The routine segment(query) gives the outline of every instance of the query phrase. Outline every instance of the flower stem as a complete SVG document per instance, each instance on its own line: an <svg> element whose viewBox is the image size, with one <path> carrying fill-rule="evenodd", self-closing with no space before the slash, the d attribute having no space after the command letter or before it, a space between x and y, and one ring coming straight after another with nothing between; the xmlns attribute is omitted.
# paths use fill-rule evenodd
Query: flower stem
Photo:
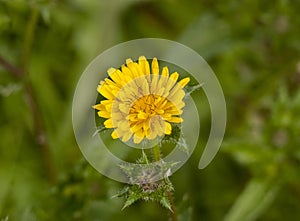
<svg viewBox="0 0 300 221"><path fill-rule="evenodd" d="M155 161L159 161L161 159L161 155L160 146L159 145L155 145L152 149L154 160Z"/></svg>
<svg viewBox="0 0 300 221"><path fill-rule="evenodd" d="M168 192L167 194L169 201L171 205L171 210L173 210L169 212L170 216L172 221L178 221L178 219L175 205L173 196L171 192ZM160 145L158 144L159 145L155 145L152 149L154 160L155 161L160 161L161 159L161 154Z"/></svg>

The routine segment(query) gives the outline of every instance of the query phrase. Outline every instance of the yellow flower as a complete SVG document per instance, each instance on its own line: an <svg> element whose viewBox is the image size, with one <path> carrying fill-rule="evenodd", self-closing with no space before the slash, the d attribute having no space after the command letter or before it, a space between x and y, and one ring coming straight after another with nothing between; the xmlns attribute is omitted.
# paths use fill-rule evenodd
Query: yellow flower
<svg viewBox="0 0 300 221"><path fill-rule="evenodd" d="M112 135L112 139L121 138L124 143L133 137L134 143L139 143L144 139L152 140L165 134L171 134L172 128L171 123L180 123L183 121L180 115L185 104L183 100L185 93L183 89L190 79L185 78L177 82L179 75L176 71L170 75L168 67L164 67L160 73L157 59L153 57L150 74L150 65L144 56L140 56L138 62L134 62L130 59L126 59L126 64L119 69L110 68L108 71L109 78L104 79L98 86L97 91L106 98L92 107L98 110L98 115L103 118L107 118L103 125L107 128L114 128Z"/></svg>

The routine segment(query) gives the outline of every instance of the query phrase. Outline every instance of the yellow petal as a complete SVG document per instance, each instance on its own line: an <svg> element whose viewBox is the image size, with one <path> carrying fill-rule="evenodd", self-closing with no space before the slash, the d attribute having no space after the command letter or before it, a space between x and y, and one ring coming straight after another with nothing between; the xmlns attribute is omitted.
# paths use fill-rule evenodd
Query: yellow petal
<svg viewBox="0 0 300 221"><path fill-rule="evenodd" d="M111 67L111 68L108 69L107 72L109 76L115 72L116 70L116 69Z"/></svg>
<svg viewBox="0 0 300 221"><path fill-rule="evenodd" d="M110 118L111 116L112 115L108 112L104 111L98 111L98 116L105 118Z"/></svg>
<svg viewBox="0 0 300 221"><path fill-rule="evenodd" d="M136 134L134 134L134 143L138 144L142 141L144 137L142 136L140 136Z"/></svg>
<svg viewBox="0 0 300 221"><path fill-rule="evenodd" d="M182 110L175 108L172 109L167 111L168 114L175 115L180 115L184 112Z"/></svg>
<svg viewBox="0 0 300 221"><path fill-rule="evenodd" d="M102 104L106 106L107 105L109 105L113 103L113 100L102 100L101 103Z"/></svg>
<svg viewBox="0 0 300 221"><path fill-rule="evenodd" d="M115 96L111 93L112 92L108 90L105 84L103 85L100 86L100 84L97 89L99 93L105 97L105 98L109 99L113 99L114 97Z"/></svg>
<svg viewBox="0 0 300 221"><path fill-rule="evenodd" d="M122 65L121 69L123 74L126 76L130 77L130 78L134 77L134 76L129 68L124 65Z"/></svg>
<svg viewBox="0 0 300 221"><path fill-rule="evenodd" d="M165 134L169 135L170 133L171 135L172 128L171 124L167 122L165 122Z"/></svg>
<svg viewBox="0 0 300 221"><path fill-rule="evenodd" d="M130 126L128 121L127 120L123 120L123 121L118 122L118 128L123 131L127 131L130 130Z"/></svg>
<svg viewBox="0 0 300 221"><path fill-rule="evenodd" d="M165 87L168 81L169 72L167 67L164 67L162 71L162 75L160 77L158 84L157 88L158 86L158 88Z"/></svg>
<svg viewBox="0 0 300 221"><path fill-rule="evenodd" d="M129 68L134 77L138 77L139 75L139 73L136 65L138 65L131 60L132 59L127 59L126 62L127 67Z"/></svg>
<svg viewBox="0 0 300 221"><path fill-rule="evenodd" d="M176 108L179 110L183 108L185 105L186 104L182 101L179 101L181 102L176 104Z"/></svg>
<svg viewBox="0 0 300 221"><path fill-rule="evenodd" d="M142 67L144 74L149 75L150 73L150 69L149 64L146 58L147 57L141 56L139 58L139 63Z"/></svg>
<svg viewBox="0 0 300 221"><path fill-rule="evenodd" d="M174 100L171 100L171 99L175 94L176 93L177 93L181 90L184 94L184 90L183 92L181 85L177 84L172 88L172 89L169 94L167 98L173 102L174 104Z"/></svg>
<svg viewBox="0 0 300 221"><path fill-rule="evenodd" d="M132 59L128 58L127 60L126 58L126 65L127 65L131 63L133 63Z"/></svg>
<svg viewBox="0 0 300 221"><path fill-rule="evenodd" d="M114 68L109 68L107 72L108 74L114 82L119 83L121 81L120 72L118 72L118 70Z"/></svg>
<svg viewBox="0 0 300 221"><path fill-rule="evenodd" d="M159 67L158 62L156 58L153 58L152 63L152 74L157 75L159 74Z"/></svg>
<svg viewBox="0 0 300 221"><path fill-rule="evenodd" d="M119 107L120 111L126 114L130 113L129 112L129 106L127 104L121 103L120 102Z"/></svg>
<svg viewBox="0 0 300 221"><path fill-rule="evenodd" d="M159 79L159 75L152 75L152 80L151 84L150 91L152 94L156 94L158 79Z"/></svg>
<svg viewBox="0 0 300 221"><path fill-rule="evenodd" d="M122 89L117 95L117 97L120 101L121 102L131 101L135 100L135 95L133 95L129 88L128 86L127 88L126 84Z"/></svg>
<svg viewBox="0 0 300 221"><path fill-rule="evenodd" d="M180 75L176 72L175 72L171 74L169 79L175 82L176 82L179 76Z"/></svg>
<svg viewBox="0 0 300 221"><path fill-rule="evenodd" d="M105 106L105 109L107 112L111 112L112 106L112 104L109 104Z"/></svg>
<svg viewBox="0 0 300 221"><path fill-rule="evenodd" d="M144 130L146 138L149 139L150 133L151 135L151 130L149 128L146 130Z"/></svg>
<svg viewBox="0 0 300 221"><path fill-rule="evenodd" d="M157 133L152 130L149 129L150 133L148 131L147 134L148 134L147 139L152 140L156 138L157 137Z"/></svg>
<svg viewBox="0 0 300 221"><path fill-rule="evenodd" d="M116 83L108 78L106 78L105 81L106 84L109 85L110 88L114 89L118 89L119 90L120 89Z"/></svg>
<svg viewBox="0 0 300 221"><path fill-rule="evenodd" d="M157 130L158 128L157 132L158 136L162 136L164 134L165 130L165 126L164 121L160 120L159 119L157 126Z"/></svg>
<svg viewBox="0 0 300 221"><path fill-rule="evenodd" d="M162 71L162 76L163 76L167 79L169 76L169 72L168 67L164 67Z"/></svg>
<svg viewBox="0 0 300 221"><path fill-rule="evenodd" d="M113 131L116 131L116 133L118 137L119 138L123 137L127 132L128 131L122 131L121 129L117 128Z"/></svg>
<svg viewBox="0 0 300 221"><path fill-rule="evenodd" d="M117 122L121 120L125 119L125 118L122 113L121 114L118 110L117 112L112 112L112 120L114 121L114 125L116 125Z"/></svg>
<svg viewBox="0 0 300 221"><path fill-rule="evenodd" d="M165 90L165 88L164 87L160 87L159 85L157 86L156 95L158 95L162 96L164 94Z"/></svg>
<svg viewBox="0 0 300 221"><path fill-rule="evenodd" d="M164 90L168 91L173 87L177 80L179 75L177 74L179 73L175 72L172 74L171 75L168 80L165 87L166 89Z"/></svg>
<svg viewBox="0 0 300 221"><path fill-rule="evenodd" d="M145 135L144 131L141 129L142 130L138 130L135 134L140 137L144 137Z"/></svg>
<svg viewBox="0 0 300 221"><path fill-rule="evenodd" d="M185 95L185 92L181 89L176 91L173 93L172 91L171 93L168 97L168 98L171 102L176 104L181 102Z"/></svg>
<svg viewBox="0 0 300 221"><path fill-rule="evenodd" d="M146 75L145 64L145 60L147 62L146 58L144 56L140 56L138 60L138 63L144 75L145 73Z"/></svg>
<svg viewBox="0 0 300 221"><path fill-rule="evenodd" d="M127 134L126 132L122 138L122 141L125 142L126 142L132 137L133 133L130 131L127 132Z"/></svg>
<svg viewBox="0 0 300 221"><path fill-rule="evenodd" d="M104 110L102 111L106 110L105 105L101 104L97 104L93 106L94 109L99 110Z"/></svg>
<svg viewBox="0 0 300 221"><path fill-rule="evenodd" d="M182 87L183 88L184 87L189 83L190 79L188 76L187 78L185 78L178 82L178 85L179 83Z"/></svg>
<svg viewBox="0 0 300 221"><path fill-rule="evenodd" d="M140 130L143 126L143 123L139 123L135 124L135 125L131 127L131 131L134 133L135 133Z"/></svg>
<svg viewBox="0 0 300 221"><path fill-rule="evenodd" d="M107 128L114 128L113 124L112 119L109 119L104 122L104 126Z"/></svg>
<svg viewBox="0 0 300 221"><path fill-rule="evenodd" d="M145 79L144 78L142 86L143 94L144 95L148 95L150 93L148 81Z"/></svg>
<svg viewBox="0 0 300 221"><path fill-rule="evenodd" d="M118 134L116 130L114 130L111 135L113 139L115 139L119 138Z"/></svg>
<svg viewBox="0 0 300 221"><path fill-rule="evenodd" d="M150 127L149 122L150 124L150 119L146 119L148 120L144 121L143 125L143 129L144 131L148 131Z"/></svg>
<svg viewBox="0 0 300 221"><path fill-rule="evenodd" d="M172 117L166 120L173 123L179 123L183 122L183 119L179 117Z"/></svg>
<svg viewBox="0 0 300 221"><path fill-rule="evenodd" d="M138 72L138 75L141 76L145 75L144 73L144 69L141 67L142 66L137 63L134 63L134 65Z"/></svg>

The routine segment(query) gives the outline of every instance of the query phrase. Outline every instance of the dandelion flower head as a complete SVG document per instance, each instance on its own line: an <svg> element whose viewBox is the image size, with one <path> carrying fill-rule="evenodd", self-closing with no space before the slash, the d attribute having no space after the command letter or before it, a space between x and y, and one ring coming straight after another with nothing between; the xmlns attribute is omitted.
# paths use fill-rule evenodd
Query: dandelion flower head
<svg viewBox="0 0 300 221"><path fill-rule="evenodd" d="M187 77L178 82L179 75L176 71L170 75L168 67L163 67L160 74L158 62L156 58L152 59L151 67L145 56L139 57L138 62L134 62L130 59L126 59L126 64L122 65L120 69L111 68L107 71L109 76L99 83L97 90L105 99L92 107L97 110L100 117L108 119L104 123L105 127L114 129L111 135L114 139L120 138L124 143L133 138L134 143L139 144L143 139L152 140L166 134L168 135L172 133L172 123L180 123L184 120L181 117L185 104L183 100L185 93L184 88L191 79Z"/></svg>

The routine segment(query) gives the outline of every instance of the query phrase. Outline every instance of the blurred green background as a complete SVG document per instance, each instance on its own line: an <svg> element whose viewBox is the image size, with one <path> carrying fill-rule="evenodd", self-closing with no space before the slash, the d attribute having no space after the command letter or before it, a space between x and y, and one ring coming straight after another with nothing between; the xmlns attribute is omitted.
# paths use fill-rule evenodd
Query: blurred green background
<svg viewBox="0 0 300 221"><path fill-rule="evenodd" d="M170 39L187 45L204 57L215 72L223 88L227 103L228 113L227 129L221 149L212 163L203 170L198 170L197 166L210 129L210 114L206 103L200 112L201 122L201 133L198 147L190 159L171 179L175 186L175 200L180 220L208 220L245 221L260 220L275 221L300 219L300 24L300 1L279 0L275 1L241 0L216 1L176 0L152 1L124 0L52 0L0 0L0 107L1 111L0 126L0 220L43 220L101 221L116 220L168 220L168 212L155 203L139 202L121 212L123 198L110 199L123 185L103 176L93 169L83 157L75 141L72 128L71 109L73 94L80 75L91 60L106 49L119 43L136 38L153 37Z"/></svg>

